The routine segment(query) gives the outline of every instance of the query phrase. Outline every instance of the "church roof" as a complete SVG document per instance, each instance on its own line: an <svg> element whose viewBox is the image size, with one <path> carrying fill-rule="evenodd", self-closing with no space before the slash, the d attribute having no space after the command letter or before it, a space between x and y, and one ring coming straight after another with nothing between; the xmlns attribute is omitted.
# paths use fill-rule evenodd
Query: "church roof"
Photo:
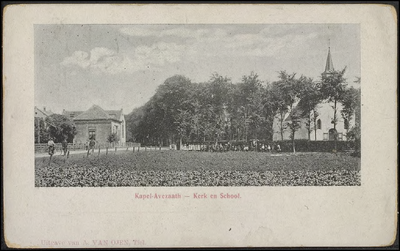
<svg viewBox="0 0 400 251"><path fill-rule="evenodd" d="M328 54L326 62L325 70L324 73L328 73L334 71L334 68L332 59L330 51L330 47L329 46Z"/></svg>
<svg viewBox="0 0 400 251"><path fill-rule="evenodd" d="M75 121L80 120L113 120L120 121L120 120L122 113L122 109L120 110L105 110L101 108L101 107L97 105L94 105L86 111L63 111L63 115L67 116Z"/></svg>

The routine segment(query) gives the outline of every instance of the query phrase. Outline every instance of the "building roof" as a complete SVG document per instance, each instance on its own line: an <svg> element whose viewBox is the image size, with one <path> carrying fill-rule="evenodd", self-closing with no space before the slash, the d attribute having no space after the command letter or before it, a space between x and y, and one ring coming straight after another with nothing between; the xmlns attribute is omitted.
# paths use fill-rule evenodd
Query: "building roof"
<svg viewBox="0 0 400 251"><path fill-rule="evenodd" d="M334 68L332 59L330 51L330 47L329 46L328 53L325 69L324 73L328 73L334 71Z"/></svg>
<svg viewBox="0 0 400 251"><path fill-rule="evenodd" d="M122 109L120 110L107 110L105 111L111 119L115 119L120 120L122 113Z"/></svg>
<svg viewBox="0 0 400 251"><path fill-rule="evenodd" d="M105 120L109 119L109 117L107 113L100 107L96 105L94 105L86 111L83 112L74 118L74 120Z"/></svg>
<svg viewBox="0 0 400 251"><path fill-rule="evenodd" d="M97 105L94 105L86 111L68 111L64 110L62 114L76 121L85 120L113 120L120 121L121 116L123 111L122 110L105 110L101 108L101 107Z"/></svg>
<svg viewBox="0 0 400 251"><path fill-rule="evenodd" d="M35 117L46 117L51 115L54 113L50 110L46 110L45 106L43 109L40 109L35 106Z"/></svg>
<svg viewBox="0 0 400 251"><path fill-rule="evenodd" d="M84 112L82 111L69 111L63 110L62 116L63 115L67 117L72 118L73 118L77 116L82 113Z"/></svg>

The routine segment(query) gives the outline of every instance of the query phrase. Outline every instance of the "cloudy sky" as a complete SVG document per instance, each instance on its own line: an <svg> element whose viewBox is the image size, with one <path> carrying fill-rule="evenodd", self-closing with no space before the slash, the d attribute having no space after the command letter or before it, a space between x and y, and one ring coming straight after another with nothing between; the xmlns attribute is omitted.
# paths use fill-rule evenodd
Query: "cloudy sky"
<svg viewBox="0 0 400 251"><path fill-rule="evenodd" d="M154 94L157 86L163 83L165 79L176 74L184 75L194 82L204 82L209 80L213 72L231 78L233 83L239 82L242 76L249 74L253 71L258 74L263 81L277 81L278 71L283 70L318 79L324 69L330 40L331 52L335 69L342 69L347 66L347 82L353 82L356 76L360 76L360 43L359 24L344 24L271 25L236 24L234 25L35 25L35 105L40 108L45 107L59 114L64 110L85 110L96 104L106 109L124 109L125 114L142 105Z"/></svg>

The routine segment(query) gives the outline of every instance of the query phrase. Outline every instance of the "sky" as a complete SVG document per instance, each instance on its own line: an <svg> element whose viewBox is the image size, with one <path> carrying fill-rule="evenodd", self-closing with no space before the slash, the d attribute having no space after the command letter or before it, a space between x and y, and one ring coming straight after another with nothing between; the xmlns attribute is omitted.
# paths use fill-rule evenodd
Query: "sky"
<svg viewBox="0 0 400 251"><path fill-rule="evenodd" d="M142 106L155 94L157 87L170 77L177 74L183 75L196 83L208 81L213 73L229 77L233 83L239 83L243 75L255 72L264 83L277 80L278 72L282 70L318 80L324 71L329 45L335 69L340 70L347 66L346 76L348 83L352 85L356 77L361 77L360 38L360 28L358 24L251 24L203 25L196 24L172 25L75 25L56 24L58 25L35 25L35 78L34 88L35 106L60 113L64 110L86 110L95 104L106 110L123 109L124 114L130 113L134 108Z"/></svg>

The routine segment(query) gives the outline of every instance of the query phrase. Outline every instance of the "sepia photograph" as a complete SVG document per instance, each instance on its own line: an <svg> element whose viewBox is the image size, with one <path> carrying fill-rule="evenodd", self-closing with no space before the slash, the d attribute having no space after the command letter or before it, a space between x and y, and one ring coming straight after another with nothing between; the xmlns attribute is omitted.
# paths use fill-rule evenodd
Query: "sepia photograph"
<svg viewBox="0 0 400 251"><path fill-rule="evenodd" d="M12 4L3 9L3 151L4 243L9 248L121 248L321 247L384 247L396 245L398 222L397 193L397 13L393 6L380 4L58 4Z"/></svg>
<svg viewBox="0 0 400 251"><path fill-rule="evenodd" d="M39 24L34 27L35 55L35 187L144 186L360 186L361 98L360 30L359 24L197 24L93 25Z"/></svg>

